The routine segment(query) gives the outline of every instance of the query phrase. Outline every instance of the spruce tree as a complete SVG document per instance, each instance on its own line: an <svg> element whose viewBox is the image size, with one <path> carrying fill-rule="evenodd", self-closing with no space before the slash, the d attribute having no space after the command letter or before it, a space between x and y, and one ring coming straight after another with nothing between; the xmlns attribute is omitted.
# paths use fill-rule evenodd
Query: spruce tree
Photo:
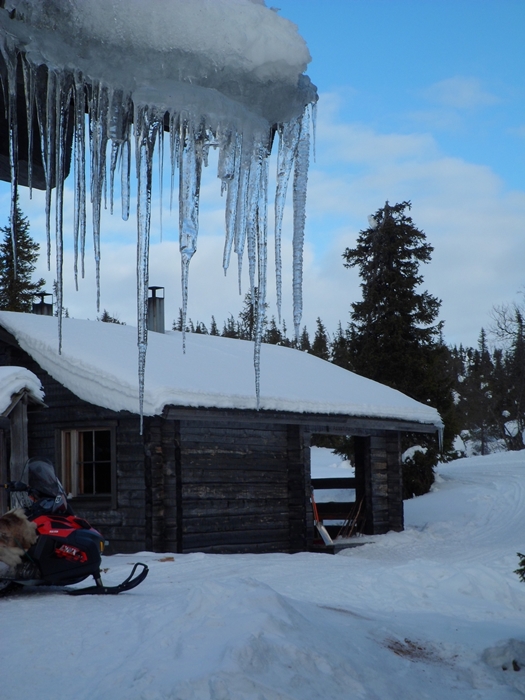
<svg viewBox="0 0 525 700"><path fill-rule="evenodd" d="M330 360L329 340L326 329L319 316L316 321L317 327L310 353L322 359L326 360Z"/></svg>
<svg viewBox="0 0 525 700"><path fill-rule="evenodd" d="M453 417L454 409L452 393L453 378L449 366L450 359L441 335L442 324L437 321L441 301L426 291L421 290L423 278L419 270L421 264L430 262L433 247L427 242L425 233L416 227L407 212L411 207L409 200L391 206L387 203L369 219L369 227L359 233L356 248L347 248L343 254L345 267L357 267L361 278L362 300L352 304L351 321L348 331L349 360L353 370L362 375L392 387L423 403L432 405L439 410L445 423L445 448L450 449L455 432ZM428 440L418 437L417 442L428 448L425 457L405 470L405 497L425 492L433 481L433 466L437 461L437 448Z"/></svg>
<svg viewBox="0 0 525 700"><path fill-rule="evenodd" d="M439 341L441 324L435 323L441 302L426 291L419 291L423 278L419 271L420 264L429 262L433 248L426 240L425 233L415 227L411 218L404 212L412 206L409 201L391 206L387 203L371 219L371 226L360 232L355 249L347 248L343 254L345 267L359 267L363 300L352 304L349 346L352 364L356 372L397 389L419 400L426 400L427 371L429 362L428 351L432 351Z"/></svg>
<svg viewBox="0 0 525 700"><path fill-rule="evenodd" d="M507 365L507 371L509 382L510 418L514 423L513 429L509 432L507 427L507 444L509 449L520 450L524 448L525 418L525 321L521 312L516 309L515 334L508 356Z"/></svg>
<svg viewBox="0 0 525 700"><path fill-rule="evenodd" d="M16 263L12 245L11 220L10 216L8 226L0 228L0 233L3 233L3 240L0 244L0 309L10 311L31 312L34 296L43 291L45 280L41 278L35 282L31 282L31 277L36 268L36 262L38 258L39 244L32 239L29 234L30 227L28 219L22 213L17 200L16 207L14 231L15 235Z"/></svg>
<svg viewBox="0 0 525 700"><path fill-rule="evenodd" d="M99 322L111 323L121 325L126 325L126 323L119 320L117 315L113 316L104 308L102 315L96 318Z"/></svg>

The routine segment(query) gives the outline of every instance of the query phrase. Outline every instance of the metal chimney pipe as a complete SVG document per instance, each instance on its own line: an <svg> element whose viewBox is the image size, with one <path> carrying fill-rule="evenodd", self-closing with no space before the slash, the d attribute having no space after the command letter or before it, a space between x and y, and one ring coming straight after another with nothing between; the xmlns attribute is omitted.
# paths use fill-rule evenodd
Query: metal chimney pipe
<svg viewBox="0 0 525 700"><path fill-rule="evenodd" d="M53 316L53 303L44 302L44 298L48 296L53 297L51 293L41 292L33 296L41 298L39 302L33 303L32 308L32 313L34 314L48 316Z"/></svg>
<svg viewBox="0 0 525 700"><path fill-rule="evenodd" d="M147 327L148 331L152 331L160 333L165 333L164 308L164 287L154 286L147 287L151 292L151 296L148 297L147 322ZM162 297L157 296L157 292L162 290Z"/></svg>

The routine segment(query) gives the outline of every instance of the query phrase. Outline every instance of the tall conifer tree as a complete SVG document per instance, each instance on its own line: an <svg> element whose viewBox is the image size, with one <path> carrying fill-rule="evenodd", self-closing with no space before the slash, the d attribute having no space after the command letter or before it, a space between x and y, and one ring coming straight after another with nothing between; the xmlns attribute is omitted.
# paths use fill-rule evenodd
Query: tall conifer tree
<svg viewBox="0 0 525 700"><path fill-rule="evenodd" d="M14 231L15 235L16 265L13 250L11 231L11 217L7 227L0 227L0 231L3 235L3 239L0 245L0 309L12 311L31 312L34 295L42 292L46 281L42 278L35 282L31 281L32 274L35 270L38 257L39 245L29 235L30 226L27 218L22 213L17 199Z"/></svg>
<svg viewBox="0 0 525 700"><path fill-rule="evenodd" d="M397 389L423 403L432 405L439 410L445 423L445 448L450 449L455 432L453 417L452 377L448 370L448 352L442 338L442 323L436 322L441 302L427 291L420 290L423 278L419 270L421 264L430 262L433 247L426 241L426 234L416 227L407 212L411 207L409 200L391 206L387 203L369 219L369 227L359 233L356 248L347 248L343 254L345 267L357 267L361 278L362 300L352 304L348 346L352 369L362 375ZM429 443L424 461L420 456L412 470L405 470L405 496L426 492L433 481L432 466L437 460L437 451Z"/></svg>

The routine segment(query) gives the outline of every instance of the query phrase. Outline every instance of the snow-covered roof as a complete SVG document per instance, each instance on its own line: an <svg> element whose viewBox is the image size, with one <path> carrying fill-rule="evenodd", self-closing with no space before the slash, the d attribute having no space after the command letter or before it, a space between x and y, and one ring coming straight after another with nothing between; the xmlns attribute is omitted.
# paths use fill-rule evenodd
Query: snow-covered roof
<svg viewBox="0 0 525 700"><path fill-rule="evenodd" d="M44 395L41 383L37 376L30 371L24 368L12 366L0 367L0 415L3 415L10 406L14 395L24 390L39 403L43 401Z"/></svg>
<svg viewBox="0 0 525 700"><path fill-rule="evenodd" d="M0 311L0 325L15 336L20 346L48 373L83 400L117 411L124 410L138 413L137 329L133 327L87 320L63 319L62 355L58 355L57 318ZM181 334L177 332L162 334L149 332L145 384L144 415L159 415L166 405L218 408L255 409L257 405L255 394L253 359L253 343L209 335L187 334L185 355L183 351ZM437 411L412 399L397 391L298 350L263 344L261 352L261 375L260 408L269 410L396 419L443 426Z"/></svg>

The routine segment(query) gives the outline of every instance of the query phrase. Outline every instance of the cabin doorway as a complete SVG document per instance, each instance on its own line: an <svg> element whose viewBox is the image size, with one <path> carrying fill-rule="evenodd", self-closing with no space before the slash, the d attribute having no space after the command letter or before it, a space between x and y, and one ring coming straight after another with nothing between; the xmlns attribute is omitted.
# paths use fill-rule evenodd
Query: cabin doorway
<svg viewBox="0 0 525 700"><path fill-rule="evenodd" d="M345 540L362 535L366 524L365 502L364 495L358 487L359 478L356 474L355 441L352 437L338 437L322 435L312 435L310 447L311 481L313 497L319 518L332 540ZM319 538L318 533L314 531L314 544Z"/></svg>

